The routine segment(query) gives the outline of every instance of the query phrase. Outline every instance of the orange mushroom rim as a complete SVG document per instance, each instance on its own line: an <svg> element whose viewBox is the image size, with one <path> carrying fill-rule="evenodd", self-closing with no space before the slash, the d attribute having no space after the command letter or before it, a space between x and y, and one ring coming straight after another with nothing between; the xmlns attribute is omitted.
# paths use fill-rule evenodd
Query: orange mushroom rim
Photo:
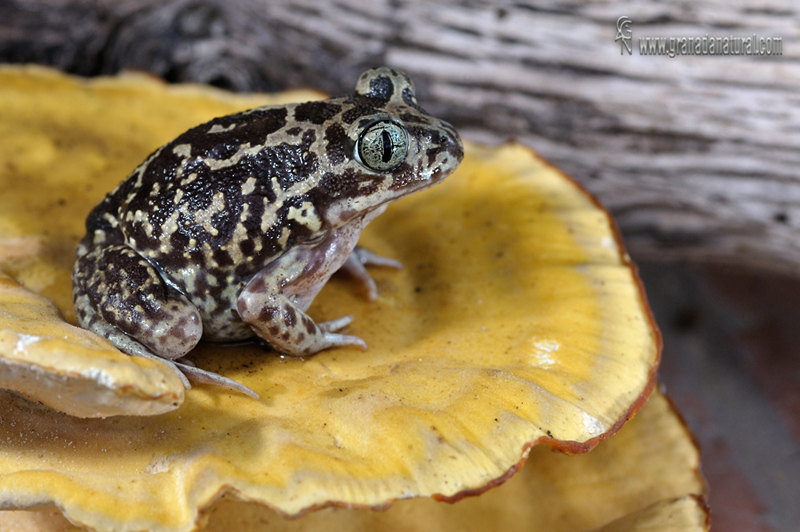
<svg viewBox="0 0 800 532"><path fill-rule="evenodd" d="M465 498L477 496L506 482L523 467L533 447L543 444L560 452L571 455L583 454L590 451L602 441L616 434L647 402L657 382L657 374L663 349L663 338L646 297L646 292L637 267L625 250L621 233L617 224L611 215L595 196L576 180L542 157L531 148L516 141L508 141L505 146L520 147L541 161L543 165L561 175L603 213L612 233L621 264L630 271L636 286L641 306L648 322L655 346L655 356L654 361L648 373L647 381L641 393L629 408L609 430L583 442L557 439L549 436L543 436L522 445L520 460L509 468L505 473L479 488L466 489L451 495L433 494L429 497L440 502L455 503ZM374 505L344 502L333 500L311 505L296 513L287 513L267 503L259 503L270 508L285 519L297 519L311 512L328 508L358 509L380 511L386 510L396 501L406 499L401 497L389 499L381 504ZM222 485L216 495L210 498L209 503L198 509L197 523L202 522L203 518L212 512L215 505L225 493L237 494L238 490L231 485ZM681 424L692 439L693 445L699 449L699 445L691 434L685 421L670 400L670 405L678 417ZM695 497L710 523L710 515L705 498L699 494ZM704 479L698 468L696 473L700 479Z"/></svg>
<svg viewBox="0 0 800 532"><path fill-rule="evenodd" d="M644 389L631 406L609 430L584 442L561 440L548 436L543 436L523 445L521 459L502 475L480 488L467 489L450 496L439 494L432 495L433 499L444 502L455 503L466 497L477 496L492 488L499 486L509 479L522 468L532 448L538 445L543 444L563 453L572 455L583 454L590 451L599 443L617 433L625 423L632 419L646 403L655 386L663 348L663 338L646 297L646 292L637 267L625 250L621 232L615 220L597 198L575 179L542 157L532 149L516 141L510 141L508 145L521 147L540 160L547 167L563 176L599 210L603 213L612 232L621 263L629 269L637 288L638 295L656 345L655 360L650 369ZM686 426L682 418L681 423Z"/></svg>

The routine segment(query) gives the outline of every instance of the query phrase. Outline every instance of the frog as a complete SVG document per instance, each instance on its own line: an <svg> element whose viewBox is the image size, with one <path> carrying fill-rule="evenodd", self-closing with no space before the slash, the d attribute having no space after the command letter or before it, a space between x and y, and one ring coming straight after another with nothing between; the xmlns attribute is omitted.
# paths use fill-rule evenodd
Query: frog
<svg viewBox="0 0 800 532"><path fill-rule="evenodd" d="M102 336L126 354L158 359L170 365L188 389L192 382L217 384L255 396L255 392L231 379L197 367L184 357L201 341L231 343L257 340L284 356L307 357L327 349L345 346L367 349L363 338L341 332L354 320L349 314L326 322L315 322L307 313L312 301L337 270L355 279L369 300L377 299L377 287L366 266L401 267L399 261L378 255L356 244L363 229L394 201L442 182L463 160L463 143L452 125L427 113L417 102L414 84L407 74L393 67L367 69L358 79L354 93L317 101L260 107L214 119L190 129L152 153L92 209L86 220L86 233L78 245L72 274L74 306L79 325Z"/></svg>

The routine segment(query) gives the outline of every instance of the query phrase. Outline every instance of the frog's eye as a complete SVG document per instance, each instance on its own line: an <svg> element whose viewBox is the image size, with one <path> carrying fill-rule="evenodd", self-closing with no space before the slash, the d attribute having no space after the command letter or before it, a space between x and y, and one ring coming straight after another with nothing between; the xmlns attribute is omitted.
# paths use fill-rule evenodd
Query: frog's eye
<svg viewBox="0 0 800 532"><path fill-rule="evenodd" d="M381 121L372 124L363 131L356 144L356 154L361 163L372 170L383 172L391 170L398 166L405 158L408 146L407 136L404 128L398 124L390 121Z"/></svg>

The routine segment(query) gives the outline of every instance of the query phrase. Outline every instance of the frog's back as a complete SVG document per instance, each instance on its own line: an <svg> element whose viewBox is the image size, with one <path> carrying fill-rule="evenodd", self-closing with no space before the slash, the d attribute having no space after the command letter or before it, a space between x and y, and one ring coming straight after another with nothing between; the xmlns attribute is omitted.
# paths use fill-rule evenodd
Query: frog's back
<svg viewBox="0 0 800 532"><path fill-rule="evenodd" d="M278 218L299 199L281 198L282 192L316 175L319 169L319 159L315 145L318 139L317 128L286 127L296 105L275 107L264 107L218 118L189 130L153 153L95 208L87 219L87 239L99 232L110 241L124 241L150 258L173 263L197 261L203 247L218 251L233 241L244 242L245 251L252 254L258 240L263 255L276 255L282 246L264 244L278 242L280 235L268 235L277 229ZM218 258L225 263L222 251Z"/></svg>

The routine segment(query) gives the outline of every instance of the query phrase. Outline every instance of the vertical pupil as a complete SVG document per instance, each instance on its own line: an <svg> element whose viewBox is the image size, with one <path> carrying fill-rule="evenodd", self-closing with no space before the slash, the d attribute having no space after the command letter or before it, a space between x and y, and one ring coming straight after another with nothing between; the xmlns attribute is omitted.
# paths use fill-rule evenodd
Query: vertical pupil
<svg viewBox="0 0 800 532"><path fill-rule="evenodd" d="M391 158L392 154L392 142L391 135L384 129L381 133L382 142L383 146L383 150L382 161L387 164Z"/></svg>

